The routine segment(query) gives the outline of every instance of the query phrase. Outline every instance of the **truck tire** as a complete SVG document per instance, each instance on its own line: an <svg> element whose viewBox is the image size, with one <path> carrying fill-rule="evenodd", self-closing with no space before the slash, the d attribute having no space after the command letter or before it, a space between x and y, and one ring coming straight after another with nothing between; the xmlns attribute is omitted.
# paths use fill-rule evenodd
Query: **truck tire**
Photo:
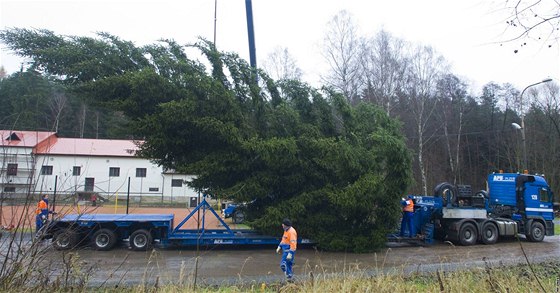
<svg viewBox="0 0 560 293"><path fill-rule="evenodd" d="M534 242L540 242L544 240L545 234L545 230L544 226L541 222L535 221L533 221L530 227L530 229L526 235L529 241Z"/></svg>
<svg viewBox="0 0 560 293"><path fill-rule="evenodd" d="M484 244L493 244L497 242L498 240L499 235L497 226L493 223L489 221L483 224L481 234L481 239Z"/></svg>
<svg viewBox="0 0 560 293"><path fill-rule="evenodd" d="M135 231L130 235L129 241L131 249L137 251L145 251L152 248L152 242L153 240L151 235L149 231L144 229L140 229Z"/></svg>
<svg viewBox="0 0 560 293"><path fill-rule="evenodd" d="M115 245L117 241L117 237L114 231L110 229L105 228L101 229L100 229L93 234L91 246L96 250L105 251L112 249Z"/></svg>
<svg viewBox="0 0 560 293"><path fill-rule="evenodd" d="M456 186L450 183L446 182L443 182L439 184L434 188L434 196L437 197L442 197L443 204L444 206L451 205L455 205L457 201L457 196L458 192Z"/></svg>
<svg viewBox="0 0 560 293"><path fill-rule="evenodd" d="M475 225L469 222L467 222L462 224L458 236L460 244L466 246L474 245L477 241L478 236L477 233L477 229Z"/></svg>
<svg viewBox="0 0 560 293"><path fill-rule="evenodd" d="M76 247L79 241L79 236L77 232L70 228L65 228L59 230L55 232L53 236L52 243L53 247L57 250L67 250L72 249Z"/></svg>
<svg viewBox="0 0 560 293"><path fill-rule="evenodd" d="M476 195L474 196L484 197L485 199L489 199L489 196L487 191L485 190L480 190L474 194Z"/></svg>

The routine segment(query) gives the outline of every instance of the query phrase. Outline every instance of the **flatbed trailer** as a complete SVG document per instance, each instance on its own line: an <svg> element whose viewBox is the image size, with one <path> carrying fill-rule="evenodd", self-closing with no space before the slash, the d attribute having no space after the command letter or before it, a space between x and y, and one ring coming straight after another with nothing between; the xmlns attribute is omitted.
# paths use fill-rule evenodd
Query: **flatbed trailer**
<svg viewBox="0 0 560 293"><path fill-rule="evenodd" d="M122 241L128 241L131 250L143 251L151 249L155 243L162 247L184 246L241 245L277 245L281 238L270 236L262 235L252 230L244 229L231 229L207 202L204 198L199 205L192 211L175 227L173 214L70 214L50 223L42 234L42 238L51 239L54 247L59 250L65 250L74 248L80 245L89 244L96 250L110 250ZM206 217L207 211L218 220L225 229L206 229ZM182 229L188 220L194 217L197 212L201 212L199 229ZM310 244L309 239L299 239L299 244Z"/></svg>

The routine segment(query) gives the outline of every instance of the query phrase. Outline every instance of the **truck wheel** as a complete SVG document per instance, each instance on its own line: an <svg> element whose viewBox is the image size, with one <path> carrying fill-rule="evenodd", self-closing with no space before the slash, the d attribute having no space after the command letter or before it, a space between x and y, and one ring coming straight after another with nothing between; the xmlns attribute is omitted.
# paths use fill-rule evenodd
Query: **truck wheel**
<svg viewBox="0 0 560 293"><path fill-rule="evenodd" d="M239 224L243 223L244 219L244 213L240 211L236 211L233 216L233 221L235 224Z"/></svg>
<svg viewBox="0 0 560 293"><path fill-rule="evenodd" d="M52 244L55 249L58 250L68 250L73 248L77 246L79 239L78 240L79 235L76 232L69 228L64 228L66 229L61 229L55 232L53 236Z"/></svg>
<svg viewBox="0 0 560 293"><path fill-rule="evenodd" d="M459 232L459 241L461 245L467 246L472 245L476 243L478 237L477 232L476 226L469 222L462 224L462 225Z"/></svg>
<svg viewBox="0 0 560 293"><path fill-rule="evenodd" d="M92 246L95 250L106 251L112 249L115 245L117 241L117 237L114 231L104 228L95 232L92 238Z"/></svg>
<svg viewBox="0 0 560 293"><path fill-rule="evenodd" d="M152 246L152 237L149 231L148 231L144 229L139 229L132 233L129 238L130 246L132 250L139 251L145 251L151 248Z"/></svg>
<svg viewBox="0 0 560 293"><path fill-rule="evenodd" d="M545 229L542 223L540 222L534 221L531 225L528 237L529 240L533 242L542 242L545 236Z"/></svg>
<svg viewBox="0 0 560 293"><path fill-rule="evenodd" d="M499 236L497 226L491 222L487 222L483 224L481 233L482 233L481 237L484 244L493 244L497 242Z"/></svg>

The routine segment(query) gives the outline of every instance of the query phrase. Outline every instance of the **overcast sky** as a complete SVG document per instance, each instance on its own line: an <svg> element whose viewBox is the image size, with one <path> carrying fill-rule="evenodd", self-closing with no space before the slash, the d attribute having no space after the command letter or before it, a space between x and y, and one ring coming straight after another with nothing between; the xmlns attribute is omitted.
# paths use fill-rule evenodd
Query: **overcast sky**
<svg viewBox="0 0 560 293"><path fill-rule="evenodd" d="M394 35L411 42L432 46L448 60L454 73L469 81L472 89L476 91L489 81L513 83L519 89L548 77L560 82L560 51L556 43L551 49L541 43L531 42L516 54L512 52L518 48L519 42L499 44L504 39L505 19L504 11L500 9L505 1L461 0L398 0L382 1L360 0L252 0L258 65L262 64L264 59L278 46L288 48L304 73L304 80L314 85L319 85L319 76L327 71L326 64L321 54L322 42L327 23L341 10L346 10L353 16L362 36L372 36L382 28ZM47 29L63 35L93 36L94 32L104 31L140 45L156 42L160 38L171 38L183 44L195 42L199 36L212 40L214 36L214 16L215 0L118 0L104 1L82 0L63 1L41 0L0 0L0 29L17 27ZM216 42L219 50L237 52L242 58L249 59L245 5L245 0L217 0L217 29ZM14 56L2 46L0 61L9 74L19 70L22 61Z"/></svg>

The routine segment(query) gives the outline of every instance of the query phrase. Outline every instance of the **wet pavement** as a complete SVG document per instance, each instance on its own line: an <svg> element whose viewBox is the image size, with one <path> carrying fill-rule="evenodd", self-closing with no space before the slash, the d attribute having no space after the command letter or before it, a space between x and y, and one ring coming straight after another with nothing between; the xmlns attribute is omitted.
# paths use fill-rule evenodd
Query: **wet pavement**
<svg viewBox="0 0 560 293"><path fill-rule="evenodd" d="M121 247L108 251L96 251L86 248L76 251L84 265L94 269L89 281L90 286L106 285L157 284L191 284L196 280L196 284L245 284L283 281L283 275L279 268L280 256L275 253L275 246L263 248L217 248L204 250L188 249L158 249L148 252L137 252ZM309 278L310 274L315 277L348 274L364 274L368 275L405 272L432 272L436 270L445 271L487 266L494 267L511 264L535 263L560 260L560 236L552 236L539 243L526 242L523 238L519 241L514 239L502 241L493 245L455 246L449 243L438 243L427 247L400 245L387 248L380 252L364 254L320 252L310 248L298 249L294 269L298 279ZM51 259L55 262L60 261L63 252L53 251Z"/></svg>

